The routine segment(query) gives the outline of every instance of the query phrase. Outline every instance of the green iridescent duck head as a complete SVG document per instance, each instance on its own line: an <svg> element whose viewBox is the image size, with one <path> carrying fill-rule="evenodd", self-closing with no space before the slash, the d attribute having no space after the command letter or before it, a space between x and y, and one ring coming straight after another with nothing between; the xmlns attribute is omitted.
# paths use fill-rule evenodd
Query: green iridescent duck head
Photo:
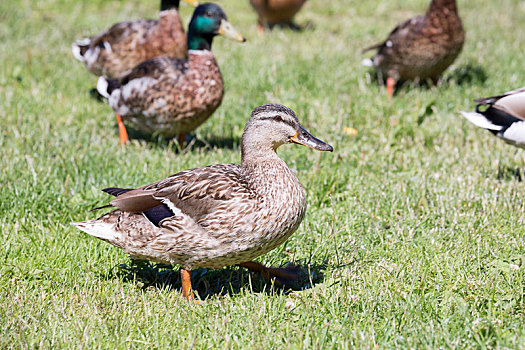
<svg viewBox="0 0 525 350"><path fill-rule="evenodd" d="M189 26L188 35L188 49L193 50L211 50L211 47L213 39L216 35L221 35L240 42L245 42L246 40L241 34L237 32L233 26L228 21L225 13L218 5L211 3L205 3L197 7L194 12Z"/></svg>

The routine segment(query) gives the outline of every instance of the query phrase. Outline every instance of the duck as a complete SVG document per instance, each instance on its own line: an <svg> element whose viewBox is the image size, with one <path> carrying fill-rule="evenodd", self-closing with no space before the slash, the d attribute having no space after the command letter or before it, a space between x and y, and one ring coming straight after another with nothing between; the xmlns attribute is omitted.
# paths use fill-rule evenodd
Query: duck
<svg viewBox="0 0 525 350"><path fill-rule="evenodd" d="M293 17L297 14L307 0L250 0L251 5L258 15L257 29L260 34L263 34L265 28L271 28L277 24L281 24L295 30L301 29L300 27L293 23Z"/></svg>
<svg viewBox="0 0 525 350"><path fill-rule="evenodd" d="M460 112L464 117L475 125L489 131L496 136L511 145L521 148L525 148L525 87L506 92L500 95L473 100L477 103L475 112Z"/></svg>
<svg viewBox="0 0 525 350"><path fill-rule="evenodd" d="M178 11L180 0L161 0L160 16L158 20L149 19L120 22L95 36L78 40L72 44L72 52L74 57L85 65L89 71L98 76L106 76L112 78L117 78L142 62L154 57L163 56L174 58L187 58L187 44L186 35ZM199 5L197 0L183 0L195 7Z"/></svg>
<svg viewBox="0 0 525 350"><path fill-rule="evenodd" d="M424 15L409 19L395 27L386 40L378 44L365 48L362 53L372 50L377 50L376 55L363 61L364 66L372 66L377 70L380 83L386 78L386 90L388 98L392 98L396 84L407 81L424 82L430 79L435 85L443 72L454 62L461 52L465 39L465 33L455 0L432 0L428 9Z"/></svg>
<svg viewBox="0 0 525 350"><path fill-rule="evenodd" d="M178 136L180 145L183 145L187 133L195 129L210 117L222 102L224 87L222 75L211 49L213 38L217 35L222 35L240 42L247 41L227 20L226 14L217 4L207 3L198 6L193 13L188 32L188 59L173 59L166 57L157 57L143 62L116 80L101 76L97 84L97 89L100 94L108 99L109 104L117 114L117 121L119 129L120 144L127 142L128 138L124 122L125 121L143 133L157 135L167 138Z"/></svg>
<svg viewBox="0 0 525 350"><path fill-rule="evenodd" d="M245 126L241 141L241 163L212 165L179 172L155 183L134 189L124 188L107 188L102 191L116 197L107 205L96 209L111 207L117 208L94 220L72 223L79 229L124 250L133 259L181 266L182 294L185 299L192 299L191 271L198 268L209 268L218 269L226 266L237 265L259 273L268 278L295 279L293 271L282 268L269 268L253 260L282 244L296 231L305 215L307 206L305 191L295 174L275 151L282 145L294 143L320 151L333 151L333 147L311 135L300 123L294 111L287 107L277 104L266 104L255 108Z"/></svg>

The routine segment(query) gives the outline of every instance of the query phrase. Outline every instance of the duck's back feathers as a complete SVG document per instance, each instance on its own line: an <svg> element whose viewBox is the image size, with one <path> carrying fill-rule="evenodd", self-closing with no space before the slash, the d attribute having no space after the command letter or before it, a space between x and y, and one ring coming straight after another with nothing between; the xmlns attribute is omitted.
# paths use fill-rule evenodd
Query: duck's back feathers
<svg viewBox="0 0 525 350"><path fill-rule="evenodd" d="M111 205L125 212L142 213L155 209L151 214L156 216L155 212L167 213L167 211L158 207L164 204L169 209L176 208L199 222L204 216L213 215L213 211L221 207L217 202L224 202L234 199L241 199L247 202L256 199L254 194L243 179L240 166L233 164L219 164L180 172L155 183L135 189L111 188L102 189L103 191L114 196Z"/></svg>
<svg viewBox="0 0 525 350"><path fill-rule="evenodd" d="M165 56L172 58L187 58L187 48L186 37L177 10L173 10L162 12L159 20L142 20L117 23L107 30L91 38L75 42L72 47L73 55L79 60L85 63L88 69L93 73L99 76L103 75L113 78L118 77L141 62L154 57Z"/></svg>
<svg viewBox="0 0 525 350"><path fill-rule="evenodd" d="M463 116L477 126L488 130L508 143L521 148L525 148L525 88L510 91L500 95L474 100L479 103L476 107L476 112L461 112Z"/></svg>

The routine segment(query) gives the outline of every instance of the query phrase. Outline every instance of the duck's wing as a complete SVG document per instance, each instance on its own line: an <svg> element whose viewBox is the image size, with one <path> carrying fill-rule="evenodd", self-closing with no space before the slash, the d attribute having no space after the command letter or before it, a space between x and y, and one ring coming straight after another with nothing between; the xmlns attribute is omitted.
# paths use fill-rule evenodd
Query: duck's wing
<svg viewBox="0 0 525 350"><path fill-rule="evenodd" d="M107 30L98 34L98 35L92 38L89 46L93 48L98 46L107 50L113 50L119 47L132 45L135 40L144 41L147 37L152 28L156 26L158 22L157 20L139 20L137 21L127 21L118 23L114 25Z"/></svg>
<svg viewBox="0 0 525 350"><path fill-rule="evenodd" d="M395 45L397 45L408 42L412 41L423 33L424 27L425 16L418 16L405 21L396 26L390 33L386 40L380 43L372 45L366 48L362 51L364 53L371 50L378 49L378 54L382 54L384 50L385 51L389 51L395 49Z"/></svg>
<svg viewBox="0 0 525 350"><path fill-rule="evenodd" d="M117 193L116 197L111 201L111 205L116 207L125 212L142 213L153 223L157 225L163 220L176 215L179 211L190 217L197 223L213 214L219 208L223 208L232 200L241 200L247 204L255 199L255 195L249 188L242 176L242 171L240 166L233 164L219 164L180 172L155 183L135 189L117 189L113 188L103 190L109 193Z"/></svg>
<svg viewBox="0 0 525 350"><path fill-rule="evenodd" d="M525 148L525 87L499 95L485 98L477 99L478 104L475 112L461 112L464 117L477 126L488 130L508 143L518 147Z"/></svg>
<svg viewBox="0 0 525 350"><path fill-rule="evenodd" d="M126 96L120 96L113 104L117 107L121 104L133 101L133 105L140 108L142 99L147 99L151 86L160 80L169 77L172 84L176 84L179 78L183 76L188 67L187 60L183 59L172 59L165 57L156 57L143 62L138 65L131 70L120 77L115 79L111 79L104 77L100 77L97 85L97 89L100 94L108 98L114 90L128 87L130 91Z"/></svg>
<svg viewBox="0 0 525 350"><path fill-rule="evenodd" d="M499 100L505 97L512 95L518 94L524 92L525 92L525 87L523 87L518 89L509 91L499 95L481 98L475 99L474 101L482 105L491 105L495 103Z"/></svg>
<svg viewBox="0 0 525 350"><path fill-rule="evenodd" d="M522 88L506 92L500 95L477 99L474 101L478 103L477 108L478 112L481 106L489 106L504 112L520 120L525 120L525 87Z"/></svg>

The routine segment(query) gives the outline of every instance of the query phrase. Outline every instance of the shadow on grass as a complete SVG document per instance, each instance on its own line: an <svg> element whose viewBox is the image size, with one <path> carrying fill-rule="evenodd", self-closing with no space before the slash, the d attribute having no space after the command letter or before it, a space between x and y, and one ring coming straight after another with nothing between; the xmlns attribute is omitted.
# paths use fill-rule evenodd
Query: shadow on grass
<svg viewBox="0 0 525 350"><path fill-rule="evenodd" d="M221 269L210 269L202 268L192 271L192 286L195 293L202 299L218 295L228 295L232 296L241 294L242 290L248 289L252 292L270 294L280 289L285 293L309 289L324 280L324 272L328 264L308 264L298 266L296 271L301 279L297 281L292 281L278 287L276 283L265 280L260 274L251 272L245 269L232 266ZM142 289L155 288L180 291L182 285L179 270L167 265L138 261L132 261L128 264L120 264L101 277L105 279L121 278L124 282L137 283Z"/></svg>
<svg viewBox="0 0 525 350"><path fill-rule="evenodd" d="M89 96L93 99L98 102L103 103L105 102L105 98L100 94L96 88L93 88L89 90Z"/></svg>
<svg viewBox="0 0 525 350"><path fill-rule="evenodd" d="M458 67L448 73L445 70L445 75L441 77L437 84L438 86L445 87L445 88L450 85L467 85L482 84L486 81L488 77L483 67L474 63L468 63ZM414 81L401 81L397 83L394 92L394 97L403 89L415 89L417 88L427 90L434 88L436 85L432 80L429 79L418 82ZM371 77L372 83L378 86L383 86L384 82L374 69L370 69L368 73Z"/></svg>
<svg viewBox="0 0 525 350"><path fill-rule="evenodd" d="M179 143L176 137L171 138L167 138L157 135L153 135L145 133L131 127L126 127L130 141L136 140L140 142L144 142L148 144L148 146L155 148L163 148L161 149L170 148L174 153L186 152L196 150L211 150L217 148L234 150L238 148L240 144L240 138L231 136L227 137L223 137L216 135L214 135L206 139L199 139L192 135L188 135L186 138L186 144L184 148L181 148ZM116 122L114 126L117 134L118 133L118 128ZM116 137L118 140L118 135Z"/></svg>
<svg viewBox="0 0 525 350"><path fill-rule="evenodd" d="M447 85L452 84L461 85L465 85L482 84L486 81L488 77L483 67L477 64L473 63L467 63L466 65L460 66L455 69L444 79L443 83Z"/></svg>
<svg viewBox="0 0 525 350"><path fill-rule="evenodd" d="M500 164L499 166L498 164L498 170L496 178L499 180L506 181L511 181L516 180L514 181L522 182L523 172L519 167L513 168L515 167L505 166Z"/></svg>
<svg viewBox="0 0 525 350"><path fill-rule="evenodd" d="M297 24L293 22L283 23L268 23L265 27L266 30L273 30L275 29L286 30L286 29L297 32L302 32L308 30L314 30L315 26L313 22L309 21L308 21L303 24Z"/></svg>

